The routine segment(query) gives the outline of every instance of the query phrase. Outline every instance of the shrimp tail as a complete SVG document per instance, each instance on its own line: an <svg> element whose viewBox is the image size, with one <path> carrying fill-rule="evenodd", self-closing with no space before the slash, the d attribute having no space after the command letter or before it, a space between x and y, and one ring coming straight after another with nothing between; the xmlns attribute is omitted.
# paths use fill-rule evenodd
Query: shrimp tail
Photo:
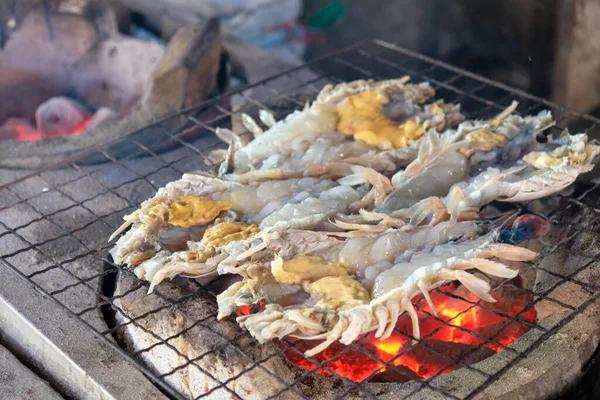
<svg viewBox="0 0 600 400"><path fill-rule="evenodd" d="M366 205L372 201L377 205L381 203L385 198L385 196L394 188L388 178L373 169L356 165L351 167L353 174L338 180L339 185L352 186L360 185L367 183L372 185L372 189L367 193L363 199Z"/></svg>
<svg viewBox="0 0 600 400"><path fill-rule="evenodd" d="M457 140L463 136L463 132L459 130L458 131L450 130L440 135L432 128L421 141L416 159L409 164L406 169L395 174L392 178L392 185L397 186L403 181L413 177L434 164L445 154L469 145L469 141L465 140Z"/></svg>
<svg viewBox="0 0 600 400"><path fill-rule="evenodd" d="M216 136L225 143L229 145L232 143L236 143L241 144L241 140L238 134L237 134L231 130L224 128L216 128L215 133Z"/></svg>

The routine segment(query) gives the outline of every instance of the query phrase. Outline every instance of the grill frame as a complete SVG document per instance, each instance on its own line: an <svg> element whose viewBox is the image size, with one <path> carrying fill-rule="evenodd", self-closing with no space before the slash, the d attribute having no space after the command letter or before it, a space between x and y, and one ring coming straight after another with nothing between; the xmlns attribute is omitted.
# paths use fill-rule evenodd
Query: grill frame
<svg viewBox="0 0 600 400"><path fill-rule="evenodd" d="M113 347L127 360L173 398L184 399L164 379L167 374L157 375L137 358L141 352L129 353L111 339L113 333L127 324L133 324L151 334L155 334L138 323L141 315L129 322L101 331L82 318L86 314L108 307L121 312L113 297L100 292L90 282L113 276L119 271L126 274L132 272L114 265L107 254L110 244L97 249L76 234L98 223L114 231L117 218L135 209L139 204L120 191L124 186L143 181L155 192L162 185L155 182L153 177L162 170L169 169L176 175L187 171L177 164L208 159L208 152L217 146L218 142L210 132L241 112L254 113L258 107L273 110L278 118L290 111L289 104L298 109L304 105L304 97L314 97L325 82L340 82L355 79L383 79L408 74L415 80L428 80L436 90L436 97L461 104L468 118L491 116L504 109L514 99L521 101L517 113L528 114L547 108L553 109L557 123L549 132L557 134L568 125L593 136L599 128L600 119L561 107L549 101L406 49L378 40L367 40L231 93L225 94L152 124L145 128L66 158L49 169L69 169L78 176L56 184L45 178L46 169L33 172L18 172L16 179L0 184L0 193L6 192L17 201L0 207L0 239L7 237L21 241L25 246L0 256L3 265L16 273L86 326L94 335ZM528 266L557 277L558 282L541 294L532 292L536 298L518 315L507 320L505 326L514 322L525 323L518 316L541 300L552 301L572 312L549 330L533 323L531 328L543 330L540 337L523 352L502 346L505 351L514 353L515 358L493 375L487 374L470 365L460 364L469 353L449 361L449 366L457 363L475 374L486 375L483 383L464 397L456 397L431 384L439 374L421 381L411 396L426 388L449 398L472 398L478 395L565 325L600 298L600 287L574 278L577 274L592 265L594 258L567 276L533 265ZM584 303L575 307L548 296L553 290L568 282L592 293ZM186 156L170 160L170 153L162 153L144 145L138 138L149 133L159 134L166 138L155 146L174 141L190 152ZM75 310L61 301L59 295L76 287L94 292L100 302L87 308ZM92 276L82 278L64 266L69 263L91 255L110 267ZM63 238L75 241L84 252L64 259L47 250L45 246ZM50 212L43 211L34 205L36 200L48 192L55 192L72 204ZM54 217L75 209L83 209L94 218L71 229L56 221ZM40 215L31 221L14 225L4 219L1 213L17 210L21 204L30 207ZM46 261L47 265L29 273L23 272L23 266L13 260L18 255L32 250ZM32 243L23 232L37 223L50 223L58 232L45 240ZM74 280L60 289L48 290L39 280L45 274L58 269ZM104 188L91 198L79 199L65 188L71 185L85 184L90 179ZM104 169L116 168L136 177L117 185L107 184L98 178ZM127 205L100 215L90 204L106 195L113 196ZM368 398L376 397L365 385L342 378L346 386L335 398L342 398L355 391ZM224 97L240 96L248 103L233 113L218 105ZM564 199L574 207L591 207L584 202L600 185L595 183L578 196ZM138 158L151 158L159 167L141 174L130 165ZM299 377L292 383L282 381L285 391L290 391L302 398L308 398L293 386L315 372L300 370ZM125 142L136 147L136 152L120 159L112 157L111 150ZM235 377L223 382L216 380L216 386L198 398L208 396L221 388L235 398L243 398L228 386ZM168 342L173 338L157 338L160 343L177 352L186 362L169 373L191 364L202 369ZM173 300L163 296L167 309L200 293L207 293L207 289L197 285L197 290L189 296ZM29 196L21 196L19 186L35 181L40 193ZM186 133L196 129L206 130L207 135L199 140L186 141ZM89 166L85 161L93 156L105 157L105 162ZM274 86L279 79L294 85L281 90ZM592 209L596 216L589 225L600 220L600 210ZM260 359L246 369L261 368ZM319 71L318 76L304 74L309 69ZM404 374L388 362L378 360L399 373ZM266 90L267 98L256 97L261 90ZM207 121L202 116L211 113L217 116ZM299 351L291 342L285 341L288 348ZM327 370L328 360L317 367ZM546 245L544 252L557 250ZM139 282L139 288L148 286L147 282ZM488 308L477 302L470 306ZM263 368L268 375L274 373ZM162 296L160 291L152 296ZM476 103L477 109L469 110ZM550 215L551 220L560 216ZM452 323L446 320L442 326ZM454 98L445 93L454 93ZM444 287L435 290L444 292ZM277 105L281 101L288 105Z"/></svg>

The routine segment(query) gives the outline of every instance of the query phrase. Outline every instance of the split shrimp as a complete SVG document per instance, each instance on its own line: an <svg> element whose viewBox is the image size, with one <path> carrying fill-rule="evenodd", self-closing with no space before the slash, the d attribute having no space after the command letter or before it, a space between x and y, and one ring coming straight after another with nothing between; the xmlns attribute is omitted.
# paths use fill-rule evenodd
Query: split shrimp
<svg viewBox="0 0 600 400"><path fill-rule="evenodd" d="M248 185L243 185L200 174L184 174L181 180L169 183L152 198L143 202L138 210L124 217L125 223L108 239L111 240L130 226L130 230L118 240L111 253L116 263L136 264L154 254L161 248L159 236L175 226L186 228L209 224L219 216L227 213L252 216L260 213L263 208L268 208L271 203L299 202L305 198L317 195L337 185L335 181L307 178L265 182Z"/></svg>
<svg viewBox="0 0 600 400"><path fill-rule="evenodd" d="M217 217L228 214L237 221L258 224L261 229L272 227L312 229L336 214L348 212L350 205L365 197L382 200L391 186L387 178L373 170L360 167L353 167L357 173L352 176L352 182L343 181L341 187L335 181L312 178L305 178L276 181L258 182L248 185L233 183L202 175L185 174L181 180L169 184L158 192L155 197L143 203L140 209L125 217L125 222L113 235L111 239L130 225L134 225L130 231L118 240L111 253L116 263L134 265L150 258L163 247L160 240L160 235L166 233L174 226L185 228L210 225Z"/></svg>
<svg viewBox="0 0 600 400"><path fill-rule="evenodd" d="M242 121L255 138L243 147L241 141L230 139L235 133L229 131L225 136L230 145L235 142L234 167L225 178L243 183L259 180L321 175L330 172L335 176L344 176L339 171L347 171L350 165L358 165L393 172L414 153L414 148L404 151L393 151L398 147L403 148L410 147L430 128L440 132L459 123L464 119L457 106L439 101L432 104L422 104L435 93L427 84L407 85L406 78L376 82L372 81L360 81L325 87L311 106L307 105L303 111L296 111L278 123L273 124L275 118L265 110L260 111L260 119L270 128L263 132L255 121L245 114ZM354 110L356 103L369 105L370 111L358 122ZM385 134L379 125L395 130L390 138L378 138ZM392 145L388 140L401 141ZM354 140L347 140L348 136L354 136ZM382 154L381 149L391 149Z"/></svg>
<svg viewBox="0 0 600 400"><path fill-rule="evenodd" d="M387 213L411 207L419 201L432 196L442 196L448 192L452 186L465 180L473 169L477 170L491 160L499 164L514 162L516 156L529 153L536 142L536 137L539 132L552 124L550 112L542 112L536 116L521 117L510 114L517 107L515 102L495 118L485 121L465 121L455 130L446 131L440 136L429 134L421 143L417 158L403 170L396 173L391 180L395 189L388 195L382 205L376 208L376 212Z"/></svg>
<svg viewBox="0 0 600 400"><path fill-rule="evenodd" d="M470 145L460 151L469 158L472 170L479 171L493 165L497 166L512 165L537 146L537 136L554 125L551 112L547 110L540 111L537 115L523 116L511 114L516 108L518 102L513 102L510 106L496 117L490 120L478 121L469 120L462 123L460 127L464 134L464 139L469 141Z"/></svg>
<svg viewBox="0 0 600 400"><path fill-rule="evenodd" d="M243 254L236 257L241 266L237 268L229 268L220 272L241 274L245 281L235 289L230 289L219 295L217 300L220 305L219 318L224 318L240 306L252 304L262 300L271 303L275 299L270 290L279 291L278 285L285 274L286 291L290 292L287 301L292 301L291 290L294 289L299 299L303 300L306 294L302 285L306 276L320 275L324 271L332 270L347 276L358 276L362 284L372 280L373 272L386 266L391 267L395 261L409 257L414 253L452 241L476 236L481 229L478 223L470 221L455 223L448 222L429 227L417 227L410 230L396 229L341 241L321 232L298 231L290 230L257 235L254 239L254 245ZM300 247L295 242L309 244ZM321 243L314 239L320 236ZM246 267L248 261L252 267ZM279 272L272 270L279 267ZM272 263L277 260L277 264Z"/></svg>
<svg viewBox="0 0 600 400"><path fill-rule="evenodd" d="M518 165L507 169L489 168L469 181L453 185L445 198L433 197L424 199L407 210L395 211L392 215L398 217L408 217L411 224L419 224L430 217L430 224L443 219L448 215L454 220L477 218L480 208L493 201L512 202L530 201L556 193L571 185L581 173L591 171L594 166L593 161L600 151L597 145L589 144L586 134L564 135L555 141L539 146L539 151L534 151L526 155Z"/></svg>
<svg viewBox="0 0 600 400"><path fill-rule="evenodd" d="M429 291L457 279L469 290L486 302L496 301L490 294L490 286L486 281L465 270L475 269L497 277L508 279L516 277L517 272L504 265L501 261L533 261L538 254L525 248L498 242L498 230L472 240L438 245L429 251L419 253L384 270L375 278L373 287L370 291L358 279L347 272L334 268L327 269L328 276L309 276L302 283L304 299L292 305L287 304L267 303L261 312L237 317L237 322L261 343L272 339L290 336L308 340L325 340L306 352L306 356L317 354L338 340L343 344L348 345L357 339L360 335L375 331L375 337L385 339L390 336L400 315L407 312L411 318L413 326L413 336L417 341L420 337L418 315L412 303L414 297L421 293L434 311L435 307L429 295ZM271 270L281 268L276 260L271 265Z"/></svg>
<svg viewBox="0 0 600 400"><path fill-rule="evenodd" d="M450 130L439 136L431 130L421 144L417 158L403 170L396 173L391 180L394 189L386 197L382 204L373 210L379 213L389 213L396 210L409 207L421 199L446 192L455 183L463 181L469 173L468 159L457 150L468 145L468 141L458 139L463 136L461 130L455 131Z"/></svg>
<svg viewBox="0 0 600 400"><path fill-rule="evenodd" d="M254 225L247 225L239 223L221 222L208 229L200 242L189 241L187 250L170 253L166 251L162 251L135 267L134 272L138 277L151 283L150 292L165 279L172 279L177 276L182 276L199 279L213 279L221 275L228 274L249 275L246 271L249 265L272 261L277 253L286 256L298 255L323 251L338 246L341 241L324 233L318 232L289 229L283 230L272 228L261 231Z"/></svg>
<svg viewBox="0 0 600 400"><path fill-rule="evenodd" d="M261 269L257 266L262 263L267 265L277 257L290 258L302 256L312 256L327 262L343 263L352 274L368 277L373 271L365 271L369 265L389 264L399 257L452 240L473 236L479 231L477 223L470 221L455 223L443 223L436 226L415 228L408 231L400 229L392 229L363 237L353 238L343 241L330 233L286 228L275 226L261 230L254 225L247 225L235 222L219 222L205 232L203 239L199 242L189 241L186 250L170 253L163 251L136 266L134 271L140 278L151 282L151 290L163 280L181 276L206 279L213 278L225 274L237 274L246 277L249 263L254 265L255 272ZM249 299L253 297L246 294L242 297Z"/></svg>

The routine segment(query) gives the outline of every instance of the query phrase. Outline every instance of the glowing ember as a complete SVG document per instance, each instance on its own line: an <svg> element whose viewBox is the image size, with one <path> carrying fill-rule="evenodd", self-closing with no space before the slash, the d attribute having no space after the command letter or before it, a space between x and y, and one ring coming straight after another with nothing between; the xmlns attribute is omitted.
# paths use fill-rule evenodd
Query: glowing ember
<svg viewBox="0 0 600 400"><path fill-rule="evenodd" d="M61 132L57 134L48 135L43 132L41 132L28 122L21 122L21 120L17 118L10 118L0 129L0 140L34 141L40 140L44 138L55 137L59 137L79 135L86 129L90 122L91 118L85 120L74 129L67 132Z"/></svg>
<svg viewBox="0 0 600 400"><path fill-rule="evenodd" d="M512 287L503 286L492 294L498 303L483 303L485 308L471 304L479 300L459 284L449 284L430 294L439 314L440 319L431 315L431 310L421 298L416 298L415 302L421 309L419 316L422 341L413 346L412 339L408 336L412 331L410 318L404 314L399 320L391 337L385 340L377 340L372 332L353 346L348 347L337 342L312 358L318 362L329 361L321 368L316 370L316 365L293 348L285 350L286 357L294 364L304 369L315 370L322 375L331 376L331 372L358 382L365 380L378 381L404 381L414 378L427 378L440 373L448 373L461 367L452 361L461 358L460 364L466 365L483 360L509 345L529 330L529 326L517 321L509 322L511 318L519 314L519 319L535 323L536 312L534 307L524 308L533 301L532 295ZM312 347L318 342L292 339L288 339L300 352ZM281 348L287 348L289 343L276 341ZM388 368L383 362L396 366ZM444 293L455 295L461 298L456 298Z"/></svg>

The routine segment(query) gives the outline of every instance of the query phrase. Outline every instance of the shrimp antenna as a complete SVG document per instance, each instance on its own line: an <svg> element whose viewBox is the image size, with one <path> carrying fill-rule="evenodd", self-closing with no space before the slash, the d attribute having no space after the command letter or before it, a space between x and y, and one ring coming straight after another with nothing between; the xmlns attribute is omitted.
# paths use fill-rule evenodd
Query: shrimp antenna
<svg viewBox="0 0 600 400"><path fill-rule="evenodd" d="M535 132L536 136L537 135L552 127L556 125L556 121L551 121L550 123L542 127L536 131Z"/></svg>
<svg viewBox="0 0 600 400"><path fill-rule="evenodd" d="M515 111L518 106L518 101L513 101L510 106L509 106L494 118L490 124L491 127L494 127L498 125L511 114Z"/></svg>

